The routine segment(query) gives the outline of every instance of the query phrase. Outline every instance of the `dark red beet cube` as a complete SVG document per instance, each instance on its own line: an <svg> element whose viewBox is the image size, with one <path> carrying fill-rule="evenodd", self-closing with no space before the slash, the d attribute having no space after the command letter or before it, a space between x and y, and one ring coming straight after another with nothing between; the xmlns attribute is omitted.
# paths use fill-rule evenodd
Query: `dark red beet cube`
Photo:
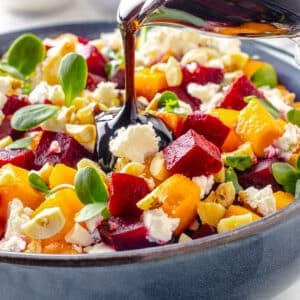
<svg viewBox="0 0 300 300"><path fill-rule="evenodd" d="M14 150L6 149L1 149L0 152L0 168L4 165L9 163L14 165L20 167L27 169L31 169L33 165L34 158L34 154L32 150L26 149L18 149Z"/></svg>
<svg viewBox="0 0 300 300"><path fill-rule="evenodd" d="M21 137L24 133L25 132L18 131L12 128L11 125L11 119L12 115L6 115L2 122L0 126L0 139L5 137L7 136L11 136L12 139L15 140Z"/></svg>
<svg viewBox="0 0 300 300"><path fill-rule="evenodd" d="M112 247L117 250L123 250L138 249L148 247L156 245L147 239L148 230L141 221L137 218L131 218L109 217L111 218L102 221L98 228L101 237L104 242Z"/></svg>
<svg viewBox="0 0 300 300"><path fill-rule="evenodd" d="M249 188L247 187L253 186L258 189L264 188L265 186L270 185L272 186L273 191L277 191L281 189L280 185L277 183L272 173L272 164L277 161L274 159L266 159L260 161L250 169L243 173L239 176L239 184L244 188Z"/></svg>
<svg viewBox="0 0 300 300"><path fill-rule="evenodd" d="M141 215L142 211L135 204L150 192L149 188L145 180L139 177L123 173L116 173L112 173L109 184L109 196L108 207L109 211L112 216L128 216L137 217Z"/></svg>
<svg viewBox="0 0 300 300"><path fill-rule="evenodd" d="M106 77L105 70L105 66L107 62L103 55L100 52L94 45L90 43L85 43L87 44L79 43L76 50L78 54L81 54L85 59L87 63L88 69L89 72L103 77Z"/></svg>
<svg viewBox="0 0 300 300"><path fill-rule="evenodd" d="M203 136L198 134L192 129L191 129L182 135L166 147L163 151L164 158L166 162L166 168L172 173L181 173L190 177L217 173L222 167L222 162L220 150Z"/></svg>
<svg viewBox="0 0 300 300"><path fill-rule="evenodd" d="M91 91L94 91L97 87L97 85L101 82L105 82L106 80L107 79L103 77L92 73L88 73L87 81L86 84L86 88Z"/></svg>
<svg viewBox="0 0 300 300"><path fill-rule="evenodd" d="M199 109L201 102L200 100L194 97L193 97L186 92L185 87L181 86L183 87L170 87L166 90L174 92L180 100L190 105L193 111L198 110L200 110Z"/></svg>
<svg viewBox="0 0 300 300"><path fill-rule="evenodd" d="M183 79L183 83L181 83L185 86L191 82L196 83L203 85L207 84L208 83L214 83L219 84L223 81L224 77L224 70L220 68L212 67L206 67L198 64L194 72L192 72L185 66L182 67Z"/></svg>
<svg viewBox="0 0 300 300"><path fill-rule="evenodd" d="M30 103L27 96L17 95L9 95L11 96L7 96L7 100L2 110L5 115L9 115L13 114L19 109L30 104Z"/></svg>
<svg viewBox="0 0 300 300"><path fill-rule="evenodd" d="M248 76L242 75L235 80L226 92L225 96L223 100L220 104L219 106L222 108L226 108L231 109L240 110L246 106L248 104L244 101L244 97L251 96L255 96L259 98L264 99L264 97L263 93L259 91L247 77Z"/></svg>
<svg viewBox="0 0 300 300"><path fill-rule="evenodd" d="M217 232L216 228L212 226L207 224L202 224L197 230L192 233L191 237L192 239L196 239L211 235L216 234Z"/></svg>
<svg viewBox="0 0 300 300"><path fill-rule="evenodd" d="M120 89L124 89L125 87L125 70L123 69L119 69L116 73L111 79L111 81L115 83L117 88Z"/></svg>
<svg viewBox="0 0 300 300"><path fill-rule="evenodd" d="M183 132L187 132L189 129L193 129L199 134L203 135L206 139L213 143L219 148L222 146L226 138L230 131L230 128L220 121L217 117L206 114L200 111L195 111L189 115L185 121L183 128Z"/></svg>
<svg viewBox="0 0 300 300"><path fill-rule="evenodd" d="M34 163L37 168L40 168L47 162L54 165L58 163L63 163L71 167L76 167L77 162L84 157L91 158L91 153L87 150L73 138L66 134L67 133L60 132L44 131L41 138L39 143L35 151L35 156Z"/></svg>

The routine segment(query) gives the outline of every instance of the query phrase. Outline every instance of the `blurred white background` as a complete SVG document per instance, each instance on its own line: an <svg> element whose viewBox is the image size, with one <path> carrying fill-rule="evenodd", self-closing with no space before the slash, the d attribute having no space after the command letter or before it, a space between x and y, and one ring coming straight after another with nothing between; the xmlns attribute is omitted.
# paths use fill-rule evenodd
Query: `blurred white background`
<svg viewBox="0 0 300 300"><path fill-rule="evenodd" d="M0 0L0 34L17 30L40 26L66 22L97 21L105 20L108 21L115 21L118 4L120 0L25 0ZM272 300L296 300L300 299L300 269L299 272L299 280L287 290L282 293ZM287 50L294 51L293 47L294 46L284 39L275 41L275 45L283 46ZM268 300L266 299L256 299L259 300Z"/></svg>
<svg viewBox="0 0 300 300"><path fill-rule="evenodd" d="M87 21L94 21L105 20L114 21L116 18L116 13L119 1L120 0L25 0L0 0L0 33L8 32L20 29L24 29L37 26L57 23Z"/></svg>

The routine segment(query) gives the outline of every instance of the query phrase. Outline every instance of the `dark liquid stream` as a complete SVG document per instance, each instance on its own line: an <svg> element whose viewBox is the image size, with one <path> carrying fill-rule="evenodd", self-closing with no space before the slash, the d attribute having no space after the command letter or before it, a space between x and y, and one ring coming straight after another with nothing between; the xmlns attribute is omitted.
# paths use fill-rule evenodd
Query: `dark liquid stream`
<svg viewBox="0 0 300 300"><path fill-rule="evenodd" d="M113 169L116 159L109 150L109 141L121 127L126 127L137 122L143 124L151 122L157 134L161 137L160 147L162 148L172 141L172 134L160 120L150 115L138 115L136 106L134 82L135 52L135 35L141 26L156 25L185 26L206 32L232 36L250 37L273 36L286 36L295 37L300 31L300 0L251 0L214 0L130 0L123 0L120 4L118 15L118 22L122 35L124 48L126 73L125 78L126 101L122 109L114 114L110 113L103 113L96 118L98 138L95 149L95 158L106 172Z"/></svg>

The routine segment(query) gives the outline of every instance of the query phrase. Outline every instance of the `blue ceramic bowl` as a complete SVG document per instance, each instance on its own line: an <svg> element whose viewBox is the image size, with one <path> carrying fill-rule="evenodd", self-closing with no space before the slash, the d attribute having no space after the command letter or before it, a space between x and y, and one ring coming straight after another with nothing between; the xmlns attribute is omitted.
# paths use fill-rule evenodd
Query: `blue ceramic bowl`
<svg viewBox="0 0 300 300"><path fill-rule="evenodd" d="M230 232L216 235L185 243L147 249L105 254L89 255L44 255L9 253L0 253L0 297L5 300L24 299L70 299L74 300L103 299L114 300L173 299L269 299L286 288L297 278L300 267L300 202L297 201L275 214L264 218L252 224ZM281 82L300 97L300 87L299 80L300 70L294 63L292 57L285 53L269 46L251 41L245 41L244 50L251 54L256 54L273 64L278 71ZM63 32L71 32L90 38L94 38L104 31L111 31L115 24L103 23L85 23L33 29L33 32L41 36L54 36ZM0 35L0 51L6 49L8 44L22 32Z"/></svg>

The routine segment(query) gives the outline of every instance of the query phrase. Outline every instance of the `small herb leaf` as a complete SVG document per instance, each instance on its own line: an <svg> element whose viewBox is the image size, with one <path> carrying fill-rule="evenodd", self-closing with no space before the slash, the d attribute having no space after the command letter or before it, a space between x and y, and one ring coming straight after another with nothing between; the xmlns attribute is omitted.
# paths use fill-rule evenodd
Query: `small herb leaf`
<svg viewBox="0 0 300 300"><path fill-rule="evenodd" d="M255 87L267 86L274 87L277 85L278 81L277 74L275 70L272 65L268 64L266 64L266 65L258 69L251 77L252 82L257 86Z"/></svg>
<svg viewBox="0 0 300 300"><path fill-rule="evenodd" d="M106 204L101 202L97 202L99 203L91 203L84 206L78 213L75 217L75 221L78 222L82 222L87 221L97 216L101 215L103 210L106 208Z"/></svg>
<svg viewBox="0 0 300 300"><path fill-rule="evenodd" d="M0 63L0 72L11 76L22 80L25 80L24 76L14 67L4 63Z"/></svg>
<svg viewBox="0 0 300 300"><path fill-rule="evenodd" d="M47 193L49 190L49 188L44 180L35 172L30 172L28 176L28 180L31 185L36 189L42 192Z"/></svg>
<svg viewBox="0 0 300 300"><path fill-rule="evenodd" d="M45 47L40 39L36 36L30 33L22 35L15 40L10 47L7 54L7 63L11 66L18 70L25 78L32 74L35 70L38 64L44 59L45 55Z"/></svg>
<svg viewBox="0 0 300 300"><path fill-rule="evenodd" d="M65 94L65 104L68 108L70 106L74 98L80 94L84 88L85 88L88 74L87 64L84 58L80 55L76 53L70 53L65 55L60 64L58 73L59 81L62 87Z"/></svg>
<svg viewBox="0 0 300 300"><path fill-rule="evenodd" d="M252 160L250 156L248 155L239 155L241 156L234 155L230 155L226 157L225 161L227 166L231 167L240 171L243 171L251 167L252 165Z"/></svg>
<svg viewBox="0 0 300 300"><path fill-rule="evenodd" d="M59 107L53 105L43 104L34 104L36 105L31 105L23 107L20 109L16 111L11 120L11 124L12 128L13 128L20 131L25 131L29 129L33 128L45 121L53 116L58 112L59 108Z"/></svg>
<svg viewBox="0 0 300 300"><path fill-rule="evenodd" d="M100 203L106 203L108 196L106 188L100 177L95 169L90 167L86 167L79 170L75 177L75 191L82 203L87 204L102 202Z"/></svg>
<svg viewBox="0 0 300 300"><path fill-rule="evenodd" d="M243 189L240 185L238 181L238 179L237 175L232 167L230 167L226 169L225 174L225 182L230 182L230 180L233 184L237 193Z"/></svg>
<svg viewBox="0 0 300 300"><path fill-rule="evenodd" d="M32 137L28 136L30 137L27 137L20 139L17 140L7 146L6 149L12 149L10 150L17 149L22 149L27 147L31 144L32 140Z"/></svg>
<svg viewBox="0 0 300 300"><path fill-rule="evenodd" d="M274 177L277 182L278 183L283 186L284 190L293 194L295 194L295 190L297 178L297 173L296 169L291 166L290 164L282 162L277 162L272 164L272 172Z"/></svg>
<svg viewBox="0 0 300 300"><path fill-rule="evenodd" d="M292 109L288 111L287 116L287 120L291 123L296 125L300 127L300 110Z"/></svg>

